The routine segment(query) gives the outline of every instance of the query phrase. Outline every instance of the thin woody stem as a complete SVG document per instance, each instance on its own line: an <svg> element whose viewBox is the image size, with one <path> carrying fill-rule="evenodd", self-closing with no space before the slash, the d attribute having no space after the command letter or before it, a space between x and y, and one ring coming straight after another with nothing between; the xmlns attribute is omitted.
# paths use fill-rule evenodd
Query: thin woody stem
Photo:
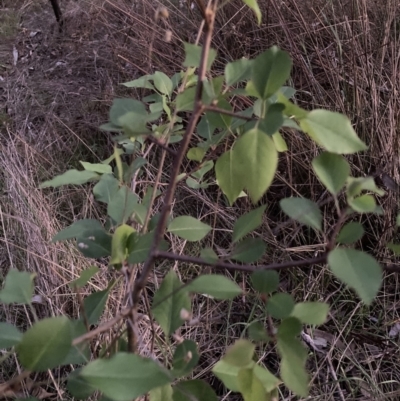
<svg viewBox="0 0 400 401"><path fill-rule="evenodd" d="M200 258L184 255L180 255L163 251L159 251L155 253L156 258L173 260L191 263L200 265L209 266L213 268L234 271L253 272L259 270L282 270L297 267L304 267L316 264L321 264L326 263L327 258L326 254L313 258L277 263L273 263L266 265L259 265L235 264L222 261L216 261L215 263L211 263Z"/></svg>
<svg viewBox="0 0 400 401"><path fill-rule="evenodd" d="M131 295L131 301L132 309L130 318L133 325L136 325L137 308L141 294L146 285L149 276L153 268L156 257L157 250L162 239L166 228L177 184L177 178L182 162L190 143L195 128L200 117L204 110L204 107L201 100L203 88L203 83L206 78L207 65L209 52L211 45L212 34L214 25L216 2L212 6L207 8L205 13L204 36L204 41L199 69L199 76L196 89L194 110L187 126L185 134L182 140L173 163L170 175L170 181L164 199L164 203L154 235L154 237L149 256L143 267L139 278L135 281ZM137 339L134 332L129 342L129 348L130 352L136 352L137 344Z"/></svg>

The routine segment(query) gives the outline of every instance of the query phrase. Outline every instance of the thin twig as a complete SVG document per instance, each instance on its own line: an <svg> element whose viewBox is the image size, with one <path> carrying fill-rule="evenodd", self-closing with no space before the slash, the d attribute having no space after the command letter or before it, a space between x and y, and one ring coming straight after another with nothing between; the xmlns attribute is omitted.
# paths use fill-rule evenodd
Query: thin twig
<svg viewBox="0 0 400 401"><path fill-rule="evenodd" d="M137 306L140 300L140 296L146 285L149 276L153 268L157 250L162 239L166 228L177 184L176 179L179 173L179 170L193 134L195 128L200 117L204 110L204 107L201 101L203 88L203 83L206 78L206 74L209 51L211 46L211 42L215 16L216 1L211 7L207 7L204 28L204 43L202 48L202 52L195 97L195 104L193 113L190 119L176 156L173 163L170 175L170 181L165 194L163 207L160 216L154 235L154 237L149 256L143 267L140 277L135 281L131 297L132 312L131 317L133 325L135 326L137 310ZM135 345L138 341L133 341L129 346L130 352L136 352Z"/></svg>
<svg viewBox="0 0 400 401"><path fill-rule="evenodd" d="M227 110L220 108L216 106L210 105L204 105L204 110L206 111L215 112L225 115L248 121L252 121L256 120L255 118L247 116L241 115L232 111Z"/></svg>
<svg viewBox="0 0 400 401"><path fill-rule="evenodd" d="M230 263L222 261L218 261L211 263L200 258L186 255L180 255L163 251L157 251L154 256L159 259L166 259L196 264L200 265L211 266L212 268L235 271L252 272L259 270L282 270L297 267L304 267L316 264L321 264L326 263L327 258L326 254L314 258L277 263L273 263L266 265L251 265Z"/></svg>

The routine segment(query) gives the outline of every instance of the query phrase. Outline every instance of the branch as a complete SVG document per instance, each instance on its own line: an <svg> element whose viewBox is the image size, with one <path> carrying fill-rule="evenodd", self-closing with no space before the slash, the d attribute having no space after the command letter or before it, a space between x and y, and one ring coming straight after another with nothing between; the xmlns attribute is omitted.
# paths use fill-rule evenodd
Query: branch
<svg viewBox="0 0 400 401"><path fill-rule="evenodd" d="M181 142L172 166L170 176L170 180L165 194L163 207L161 211L159 220L156 228L152 245L150 251L149 257L145 263L139 277L135 282L132 290L130 304L132 305L131 320L134 326L136 321L137 308L141 294L146 285L149 276L153 268L157 250L162 239L166 228L177 184L177 177L184 157L188 148L196 126L199 119L204 110L204 107L201 100L203 88L203 83L206 77L207 66L209 51L210 50L215 17L216 1L205 10L204 23L204 41L199 69L197 86L195 96L195 103L194 110L187 126L185 134ZM129 352L136 352L136 342L133 338L129 345Z"/></svg>
<svg viewBox="0 0 400 401"><path fill-rule="evenodd" d="M255 120L255 118L242 115L239 114L231 111L220 108L216 106L210 105L204 105L204 110L206 111L215 112L226 115L245 120L247 121L251 121Z"/></svg>
<svg viewBox="0 0 400 401"><path fill-rule="evenodd" d="M304 267L316 264L322 264L327 262L327 255L325 254L321 256L309 259L297 260L279 263L274 263L266 265L243 265L225 262L223 261L216 261L215 263L211 263L199 258L186 255L180 255L163 251L157 251L154 257L161 259L167 259L171 260L197 264L199 265L210 266L214 268L234 271L253 272L259 270L282 270L297 267Z"/></svg>

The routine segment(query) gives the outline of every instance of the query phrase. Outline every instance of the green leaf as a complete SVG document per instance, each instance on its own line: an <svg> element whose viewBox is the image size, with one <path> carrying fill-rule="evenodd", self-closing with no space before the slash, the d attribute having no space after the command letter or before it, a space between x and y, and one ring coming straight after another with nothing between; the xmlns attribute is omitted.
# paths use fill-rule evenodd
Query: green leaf
<svg viewBox="0 0 400 401"><path fill-rule="evenodd" d="M19 344L22 339L22 333L13 325L9 323L5 322L0 322L0 349L5 349L10 348Z"/></svg>
<svg viewBox="0 0 400 401"><path fill-rule="evenodd" d="M61 364L68 354L72 344L72 333L70 321L66 316L59 316L58 317L46 318L37 322L23 334L22 340L17 347L17 351L19 355L19 359L24 368L35 372L39 372L54 368Z"/></svg>
<svg viewBox="0 0 400 401"><path fill-rule="evenodd" d="M379 189L376 185L373 177L361 177L355 178L350 176L347 181L347 193L348 197L354 197L359 195L364 190L373 192L381 196L385 194L385 192Z"/></svg>
<svg viewBox="0 0 400 401"><path fill-rule="evenodd" d="M167 370L151 359L128 353L118 353L109 359L98 359L88 364L82 368L80 375L93 387L100 391L105 395L115 401L128 401L136 398L146 393L155 388L168 384L171 380Z"/></svg>
<svg viewBox="0 0 400 401"><path fill-rule="evenodd" d="M118 265L123 263L127 259L128 253L128 240L131 235L136 231L130 226L123 224L116 229L113 235L112 240L112 247L110 265Z"/></svg>
<svg viewBox="0 0 400 401"><path fill-rule="evenodd" d="M283 320L279 326L278 329L277 333L280 338L294 338L301 334L302 328L302 324L299 319L296 318L292 316Z"/></svg>
<svg viewBox="0 0 400 401"><path fill-rule="evenodd" d="M260 238L247 238L240 242L237 243L230 256L230 258L244 263L252 263L256 261L262 257L266 249L266 245L264 241Z"/></svg>
<svg viewBox="0 0 400 401"><path fill-rule="evenodd" d="M248 334L250 338L254 341L269 341L269 337L264 326L261 322L257 321L253 321L248 327Z"/></svg>
<svg viewBox="0 0 400 401"><path fill-rule="evenodd" d="M149 395L150 401L173 401L173 390L171 384L166 384L168 385L161 386L154 389L150 390Z"/></svg>
<svg viewBox="0 0 400 401"><path fill-rule="evenodd" d="M199 356L196 343L190 340L185 340L178 345L174 353L172 365L173 365L173 373L175 377L179 377L187 375L195 368L199 360Z"/></svg>
<svg viewBox="0 0 400 401"><path fill-rule="evenodd" d="M238 167L238 163L232 150L230 150L222 154L218 159L215 165L215 169L216 177L219 186L228 199L231 206L239 196L242 191L244 187L238 178L241 173Z"/></svg>
<svg viewBox="0 0 400 401"><path fill-rule="evenodd" d="M187 158L190 160L201 162L204 157L206 150L198 147L197 147L189 149L187 154Z"/></svg>
<svg viewBox="0 0 400 401"><path fill-rule="evenodd" d="M72 396L77 399L86 399L90 397L97 389L93 387L80 375L82 368L78 368L70 373L68 376L67 389Z"/></svg>
<svg viewBox="0 0 400 401"><path fill-rule="evenodd" d="M120 126L124 129L125 134L131 136L139 136L145 134L149 134L152 133L148 130L146 125L149 120L154 120L160 113L158 113L156 117L147 115L147 113L129 112L119 117L118 121Z"/></svg>
<svg viewBox="0 0 400 401"><path fill-rule="evenodd" d="M309 378L305 368L305 364L307 356L307 352L299 340L295 338L285 337L281 338L278 334L278 343L277 341L278 350L282 358L281 365L281 376L286 386L296 394L303 397L307 397L308 393L308 384Z"/></svg>
<svg viewBox="0 0 400 401"><path fill-rule="evenodd" d="M284 104L278 103L272 103L268 108L264 116L259 122L258 128L263 132L268 135L272 136L274 134L279 131L282 126L284 122L284 118L282 113L285 108Z"/></svg>
<svg viewBox="0 0 400 401"><path fill-rule="evenodd" d="M314 228L319 231L322 231L322 215L320 210L317 204L308 199L304 198L293 197L291 198L285 198L280 201L280 206L284 213L288 215L291 218L303 224Z"/></svg>
<svg viewBox="0 0 400 401"><path fill-rule="evenodd" d="M345 116L339 113L325 110L318 109L309 112L307 116L300 119L300 125L303 131L307 133L316 143L326 149L328 152L340 154L351 154L368 149L365 143L360 140L354 130L349 119Z"/></svg>
<svg viewBox="0 0 400 401"><path fill-rule="evenodd" d="M80 288L84 287L93 276L98 273L100 269L96 266L92 266L82 271L81 272L78 278L72 281L69 285L72 288L76 288L74 287Z"/></svg>
<svg viewBox="0 0 400 401"><path fill-rule="evenodd" d="M293 103L290 101L288 99L285 95L279 92L277 95L277 101L280 103L284 104L285 106L284 114L288 117L295 117L296 119L300 119L305 118L308 116L309 112ZM296 125L293 121L289 124L293 125L293 128L297 129L297 123ZM287 119L285 123L288 123Z"/></svg>
<svg viewBox="0 0 400 401"><path fill-rule="evenodd" d="M388 243L387 246L387 248L391 250L395 255L399 255L400 253L400 244L390 243Z"/></svg>
<svg viewBox="0 0 400 401"><path fill-rule="evenodd" d="M203 167L198 170L192 174L193 176L194 177L200 180L202 180L203 179L205 174L211 170L214 166L214 165L213 161L209 160L209 161L204 162Z"/></svg>
<svg viewBox="0 0 400 401"><path fill-rule="evenodd" d="M178 94L176 98L176 110L179 111L189 111L193 110L194 106L194 100L196 91L196 87L188 87L190 88L186 88L183 92Z"/></svg>
<svg viewBox="0 0 400 401"><path fill-rule="evenodd" d="M280 88L286 81L289 78L292 64L291 58L288 53L279 49L275 45L268 50L259 55L253 62L253 66L252 81L257 92L260 98L267 99L280 89Z"/></svg>
<svg viewBox="0 0 400 401"><path fill-rule="evenodd" d="M84 232L89 231L93 231L104 230L101 224L98 220L92 219L84 219L82 220L78 220L68 227L64 229L58 233L53 237L52 242L54 242L76 238L83 234Z"/></svg>
<svg viewBox="0 0 400 401"><path fill-rule="evenodd" d="M242 367L235 366L226 362L222 359L216 363L212 369L213 374L219 378L228 389L235 392L239 392L239 388L237 378L238 374ZM250 367L254 366L253 360L249 366Z"/></svg>
<svg viewBox="0 0 400 401"><path fill-rule="evenodd" d="M289 149L285 140L279 132L277 132L272 135L272 136L276 149L279 152L285 152Z"/></svg>
<svg viewBox="0 0 400 401"><path fill-rule="evenodd" d="M355 211L359 213L371 213L375 211L377 206L376 203L375 198L371 195L365 194L360 196L353 199L349 199L348 202L350 207Z"/></svg>
<svg viewBox="0 0 400 401"><path fill-rule="evenodd" d="M62 365L73 365L87 363L90 359L91 353L88 342L83 342L71 347L65 359L63 360ZM87 332L85 324L82 320L70 320L71 327L73 340L79 337Z"/></svg>
<svg viewBox="0 0 400 401"><path fill-rule="evenodd" d="M163 94L170 96L171 96L173 89L173 84L171 80L167 75L160 71L156 71L153 76L153 78L154 84L157 90Z"/></svg>
<svg viewBox="0 0 400 401"><path fill-rule="evenodd" d="M79 250L85 257L98 259L98 258L110 256L111 252L112 237L102 229L100 230L92 230L84 232L81 236L77 238L76 243Z"/></svg>
<svg viewBox="0 0 400 401"><path fill-rule="evenodd" d="M264 386L266 392L269 393L273 391L281 382L281 381L277 378L264 367L257 364L258 365L255 365L253 369L255 374Z"/></svg>
<svg viewBox="0 0 400 401"><path fill-rule="evenodd" d="M271 184L276 171L278 160L277 152L274 144L271 138L260 130L254 129L243 134L236 143L233 149L234 155L234 162L237 166L235 171L240 171L239 175L234 178L242 184L237 184L237 187L246 188L251 200L255 203L259 201Z"/></svg>
<svg viewBox="0 0 400 401"><path fill-rule="evenodd" d="M263 383L264 387L267 392L271 392L280 382L277 378L270 373L267 369L258 365L255 365L254 361L251 361L247 366L243 367L234 366L225 362L224 360L221 360L214 365L212 371L224 384L228 389L235 392L239 392L238 380L237 378L240 371L244 368L250 369L253 368L255 373L259 380Z"/></svg>
<svg viewBox="0 0 400 401"><path fill-rule="evenodd" d="M147 259L153 242L154 235L153 231L140 236L137 238L133 246L133 249L129 255L128 259L128 263L131 264L143 263Z"/></svg>
<svg viewBox="0 0 400 401"><path fill-rule="evenodd" d="M100 291L95 292L85 298L83 304L86 317L89 325L97 324L105 308L108 297L111 290L116 283L112 281L107 289Z"/></svg>
<svg viewBox="0 0 400 401"><path fill-rule="evenodd" d="M174 219L169 223L168 227L168 231L186 240L191 241L198 241L202 239L211 231L211 227L208 225L203 223L197 219L190 216L179 216Z"/></svg>
<svg viewBox="0 0 400 401"><path fill-rule="evenodd" d="M134 212L132 216L133 220L139 224L142 225L144 224L148 211L147 207L142 203L141 204L137 203L134 207L133 210Z"/></svg>
<svg viewBox="0 0 400 401"><path fill-rule="evenodd" d="M46 188L51 187L56 188L65 185L81 185L93 180L100 178L98 174L94 172L85 170L79 171L75 169L71 169L62 174L57 176L50 180L44 182L38 187L42 188Z"/></svg>
<svg viewBox="0 0 400 401"><path fill-rule="evenodd" d="M107 213L114 221L117 225L125 223L131 216L138 201L138 197L127 187L123 185L118 191L111 199L108 205Z"/></svg>
<svg viewBox="0 0 400 401"><path fill-rule="evenodd" d="M97 201L107 203L107 204L111 201L112 197L116 194L119 188L119 182L113 175L109 174L103 174L98 183L94 186L93 191L94 196Z"/></svg>
<svg viewBox="0 0 400 401"><path fill-rule="evenodd" d="M257 18L258 25L262 24L261 23L262 16L260 8L258 4L257 0L243 0L243 1L254 13Z"/></svg>
<svg viewBox="0 0 400 401"><path fill-rule="evenodd" d="M234 85L235 83L249 79L251 75L252 64L252 60L250 60L243 58L226 64L225 69L225 74L226 84L229 86Z"/></svg>
<svg viewBox="0 0 400 401"><path fill-rule="evenodd" d="M292 312L294 308L295 303L291 295L286 293L277 293L270 297L268 300L266 307L267 312L273 317L279 319L283 319L289 316Z"/></svg>
<svg viewBox="0 0 400 401"><path fill-rule="evenodd" d="M141 77L132 81L126 82L127 83L122 83L123 86L130 88L142 88L154 90L154 86L148 80L152 80L153 76L151 75L145 75Z"/></svg>
<svg viewBox="0 0 400 401"><path fill-rule="evenodd" d="M315 172L319 179L326 188L334 195L335 195L343 188L350 173L350 167L348 162L341 156L333 153L323 152L312 161L312 165Z"/></svg>
<svg viewBox="0 0 400 401"><path fill-rule="evenodd" d="M34 285L33 281L36 275L26 272L21 272L16 269L11 269L7 274L5 281L4 287L0 292L0 301L5 304L17 303L26 304L31 304L34 289Z"/></svg>
<svg viewBox="0 0 400 401"><path fill-rule="evenodd" d="M121 127L126 121L126 119L124 123L123 117L131 113L137 115L142 116L147 114L146 108L144 104L138 100L129 98L118 98L113 100L112 108L111 106L110 111L110 116L109 114L110 122L113 124Z"/></svg>
<svg viewBox="0 0 400 401"><path fill-rule="evenodd" d="M219 401L214 391L210 385L205 382L201 380L196 379L192 380L180 382L174 387L173 400L176 401Z"/></svg>
<svg viewBox="0 0 400 401"><path fill-rule="evenodd" d="M355 290L358 295L367 305L371 304L373 300L377 295L382 283L382 269L375 259L367 253L353 249L337 248L329 253L328 258L328 264L334 275L340 280Z"/></svg>
<svg viewBox="0 0 400 401"><path fill-rule="evenodd" d="M206 294L215 298L219 300L230 300L234 298L242 293L242 289L235 283L231 280L226 277L221 275L207 274L203 274L198 277L191 282L186 288L187 291L196 293L201 294Z"/></svg>
<svg viewBox="0 0 400 401"><path fill-rule="evenodd" d="M110 174L112 173L112 169L111 166L104 164L100 163L96 164L88 163L89 162L80 161L81 164L86 171L89 171L101 174Z"/></svg>
<svg viewBox="0 0 400 401"><path fill-rule="evenodd" d="M100 130L109 132L113 132L120 133L122 129L120 126L117 126L109 122L107 123L101 124L99 127Z"/></svg>
<svg viewBox="0 0 400 401"><path fill-rule="evenodd" d="M255 270L251 275L251 280L253 288L257 291L262 294L268 294L278 289L279 283L279 276L278 272L271 270Z"/></svg>
<svg viewBox="0 0 400 401"><path fill-rule="evenodd" d="M262 223L262 217L264 214L266 207L267 206L263 205L254 210L250 211L250 212L243 215L237 219L234 225L233 232L233 242L236 242L243 238L246 235L258 228Z"/></svg>
<svg viewBox="0 0 400 401"><path fill-rule="evenodd" d="M295 317L305 324L314 325L319 325L324 324L326 320L329 312L329 305L325 303L319 302L302 302L296 304L293 309L291 316Z"/></svg>
<svg viewBox="0 0 400 401"><path fill-rule="evenodd" d="M166 335L170 335L178 329L184 322L184 320L181 316L183 311L190 311L191 307L191 302L186 288L182 289L181 290L182 284L175 272L171 269L162 282L160 287L155 294L153 300L153 307L152 311L154 316Z"/></svg>
<svg viewBox="0 0 400 401"><path fill-rule="evenodd" d="M185 55L185 59L182 66L189 67L199 67L201 59L202 51L202 47L200 46L188 43L184 43ZM208 56L207 64L206 68L209 70L216 57L217 53L215 49L210 48Z"/></svg>
<svg viewBox="0 0 400 401"><path fill-rule="evenodd" d="M365 232L362 224L358 222L350 222L345 225L341 230L336 240L338 243L345 244L351 244L358 241L360 239L361 239Z"/></svg>
<svg viewBox="0 0 400 401"><path fill-rule="evenodd" d="M255 349L255 345L247 340L241 339L236 341L233 345L229 347L227 351L222 360L226 363L238 367L245 367L252 362Z"/></svg>
<svg viewBox="0 0 400 401"><path fill-rule="evenodd" d="M218 261L218 256L212 248L203 248L200 253L200 257L207 262L211 264L216 263L214 262Z"/></svg>
<svg viewBox="0 0 400 401"><path fill-rule="evenodd" d="M266 399L266 394L265 389L263 385L256 375L253 369L242 369L238 375L238 382L239 390L243 397L244 401L258 401Z"/></svg>

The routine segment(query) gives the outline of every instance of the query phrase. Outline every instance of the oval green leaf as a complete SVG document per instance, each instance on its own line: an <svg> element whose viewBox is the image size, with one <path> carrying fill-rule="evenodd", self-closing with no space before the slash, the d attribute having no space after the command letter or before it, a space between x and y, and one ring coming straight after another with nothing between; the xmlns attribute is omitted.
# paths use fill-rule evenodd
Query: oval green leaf
<svg viewBox="0 0 400 401"><path fill-rule="evenodd" d="M278 289L279 283L279 276L278 272L271 270L257 270L251 274L251 281L253 288L257 291L262 294L268 294Z"/></svg>
<svg viewBox="0 0 400 401"><path fill-rule="evenodd" d="M70 322L68 318L64 316L58 316L60 317L48 318L39 321L24 333L22 339L17 348L19 359L24 368L35 372L39 372L54 368L61 364L67 356L72 345L72 331Z"/></svg>
<svg viewBox="0 0 400 401"><path fill-rule="evenodd" d="M356 291L359 296L367 305L371 304L373 300L377 295L382 283L382 269L375 259L367 253L358 250L352 249L337 248L329 253L328 258L328 264L334 275L340 280Z"/></svg>
<svg viewBox="0 0 400 401"><path fill-rule="evenodd" d="M182 310L189 312L191 308L191 302L186 288L181 288L183 285L174 271L171 269L162 282L160 287L155 294L153 300L153 306L152 311L154 316L166 335L170 335L182 325L184 321L181 315Z"/></svg>
<svg viewBox="0 0 400 401"><path fill-rule="evenodd" d="M322 231L322 215L320 210L317 204L308 199L304 198L293 197L282 199L280 202L281 209L291 218L301 223L316 229L319 231Z"/></svg>
<svg viewBox="0 0 400 401"><path fill-rule="evenodd" d="M230 300L234 298L242 293L242 289L235 283L233 281L222 275L206 274L207 275L202 275L193 280L185 289L190 292L194 292L200 294L206 294L211 296L219 300Z"/></svg>
<svg viewBox="0 0 400 401"><path fill-rule="evenodd" d="M234 188L245 188L254 204L258 202L270 186L275 175L278 162L278 155L273 141L268 135L257 129L252 129L240 137L233 149L233 161L237 166L234 171L239 171L239 175L233 178L240 182Z"/></svg>
<svg viewBox="0 0 400 401"><path fill-rule="evenodd" d="M284 293L279 293L272 295L268 300L266 307L267 312L273 317L279 319L283 319L289 316L293 310L295 303L291 295Z"/></svg>
<svg viewBox="0 0 400 401"><path fill-rule="evenodd" d="M179 216L171 221L168 227L168 231L186 240L191 241L198 241L202 239L211 231L211 227L207 224L203 223L197 219L190 216Z"/></svg>
<svg viewBox="0 0 400 401"><path fill-rule="evenodd" d="M358 222L350 222L345 225L342 228L336 240L338 243L345 244L351 244L361 239L364 234L364 228L362 224Z"/></svg>
<svg viewBox="0 0 400 401"><path fill-rule="evenodd" d="M31 273L25 272L21 272L16 269L11 269L7 274L5 281L4 288L0 292L0 301L5 304L17 303L26 304L30 304L32 299L34 289L34 285L33 281L36 275Z"/></svg>
<svg viewBox="0 0 400 401"><path fill-rule="evenodd" d="M233 149L222 154L218 159L215 165L216 178L219 186L228 199L231 206L239 196L242 191L243 187L238 177L240 173L239 169L234 156Z"/></svg>
<svg viewBox="0 0 400 401"><path fill-rule="evenodd" d="M233 237L232 235L233 242L236 242L259 227L262 223L262 217L265 211L266 207L267 206L263 205L256 209L251 211L240 217L236 221L234 225L233 232Z"/></svg>
<svg viewBox="0 0 400 401"><path fill-rule="evenodd" d="M106 396L116 401L129 401L138 397L146 393L155 388L168 384L172 379L167 370L151 359L128 353L118 353L109 359L98 359L83 367L80 374L90 385L100 391Z"/></svg>
<svg viewBox="0 0 400 401"><path fill-rule="evenodd" d="M274 46L273 47L262 53L254 60L253 64L252 81L257 92L260 98L267 99L280 89L280 88L286 81L289 78L292 64L292 60L287 52L280 50L278 47Z"/></svg>
<svg viewBox="0 0 400 401"><path fill-rule="evenodd" d="M349 119L340 113L319 109L311 111L306 117L300 119L300 125L303 131L307 133L315 142L327 150L328 152L340 154L351 154L368 149L364 142L359 139L353 128Z"/></svg>
<svg viewBox="0 0 400 401"><path fill-rule="evenodd" d="M240 262L247 263L252 263L260 259L264 254L266 249L266 245L264 241L260 238L247 238L240 242L237 243L230 256L230 258Z"/></svg>
<svg viewBox="0 0 400 401"><path fill-rule="evenodd" d="M325 303L319 302L302 302L296 304L291 314L291 316L295 317L305 324L314 325L320 325L326 322L329 310L329 305Z"/></svg>
<svg viewBox="0 0 400 401"><path fill-rule="evenodd" d="M236 341L233 345L229 347L227 351L222 360L226 363L238 367L245 367L251 363L253 359L255 349L255 345L247 340L241 339Z"/></svg>
<svg viewBox="0 0 400 401"><path fill-rule="evenodd" d="M199 360L199 356L196 343L190 340L185 340L178 345L174 353L172 365L173 365L173 373L176 377L180 377L189 374L196 366Z"/></svg>
<svg viewBox="0 0 400 401"><path fill-rule="evenodd" d="M10 348L19 344L21 340L23 335L22 334L15 326L9 323L5 322L0 322L0 349L5 349Z"/></svg>
<svg viewBox="0 0 400 401"><path fill-rule="evenodd" d="M348 162L341 156L333 153L324 152L312 160L312 165L315 172L319 179L328 190L334 195L335 195L343 188L350 173L350 167Z"/></svg>

